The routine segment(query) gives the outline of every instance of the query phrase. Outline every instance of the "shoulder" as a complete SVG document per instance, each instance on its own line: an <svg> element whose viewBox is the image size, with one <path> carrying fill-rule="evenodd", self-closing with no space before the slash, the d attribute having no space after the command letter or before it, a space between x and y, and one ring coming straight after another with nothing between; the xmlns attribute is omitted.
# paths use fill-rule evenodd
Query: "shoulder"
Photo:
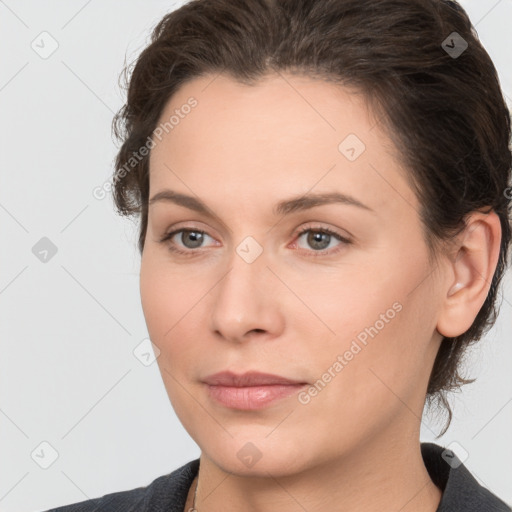
<svg viewBox="0 0 512 512"><path fill-rule="evenodd" d="M458 511L471 512L512 512L512 508L489 490L481 485L460 460L453 451L433 443L421 443L421 450L425 465L433 481L443 492L440 504L437 512L454 512Z"/></svg>
<svg viewBox="0 0 512 512"><path fill-rule="evenodd" d="M197 472L199 464L199 459L191 461L170 473L157 478L147 485L129 490L111 493L104 496L50 509L45 512L147 512L183 512L189 488Z"/></svg>

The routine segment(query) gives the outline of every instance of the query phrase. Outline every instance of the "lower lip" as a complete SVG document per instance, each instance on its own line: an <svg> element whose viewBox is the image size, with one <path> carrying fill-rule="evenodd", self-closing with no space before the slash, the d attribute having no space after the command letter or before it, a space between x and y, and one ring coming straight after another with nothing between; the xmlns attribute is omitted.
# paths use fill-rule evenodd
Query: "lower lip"
<svg viewBox="0 0 512 512"><path fill-rule="evenodd" d="M263 408L280 399L285 398L297 393L306 384L299 384L295 385L268 385L245 387L232 387L216 385L207 385L209 395L216 401L229 408L245 410L255 410Z"/></svg>

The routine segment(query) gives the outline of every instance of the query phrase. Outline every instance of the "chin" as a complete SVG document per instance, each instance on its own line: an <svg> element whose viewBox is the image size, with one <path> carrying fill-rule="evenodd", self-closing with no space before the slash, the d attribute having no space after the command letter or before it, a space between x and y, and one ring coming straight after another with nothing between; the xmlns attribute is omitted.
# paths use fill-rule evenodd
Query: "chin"
<svg viewBox="0 0 512 512"><path fill-rule="evenodd" d="M307 458L307 445L304 445L303 440L294 438L283 431L281 437L274 432L268 436L272 429L262 427L258 429L253 428L232 437L226 434L222 439L208 440L201 447L202 454L211 460L224 471L237 475L268 478L269 474L275 477L280 477L298 473L306 469L313 461Z"/></svg>

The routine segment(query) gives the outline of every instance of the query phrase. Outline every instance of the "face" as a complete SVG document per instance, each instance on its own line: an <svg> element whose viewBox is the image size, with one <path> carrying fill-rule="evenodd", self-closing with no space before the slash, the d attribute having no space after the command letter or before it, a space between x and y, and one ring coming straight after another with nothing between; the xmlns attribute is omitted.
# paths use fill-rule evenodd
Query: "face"
<svg viewBox="0 0 512 512"><path fill-rule="evenodd" d="M401 438L419 429L428 378L441 339L436 330L436 315L439 305L435 272L431 270L418 214L419 205L392 150L392 146L358 96L341 87L307 77L270 75L255 86L243 86L222 75L202 77L186 84L171 98L160 118L163 124L179 111L172 129L163 132L150 154L150 202L140 278L142 306L151 340L160 352L158 363L168 395L182 424L208 459L227 471L275 476L294 473ZM239 402L223 403L211 395L203 379L220 371L271 373L302 383L270 402L258 402L258 392L250 395L261 406L244 408ZM204 206L202 212L189 201L172 201L170 192L190 196ZM242 463L246 454L261 458L252 466ZM312 199L335 194L327 203ZM183 107L194 97L194 108Z"/></svg>

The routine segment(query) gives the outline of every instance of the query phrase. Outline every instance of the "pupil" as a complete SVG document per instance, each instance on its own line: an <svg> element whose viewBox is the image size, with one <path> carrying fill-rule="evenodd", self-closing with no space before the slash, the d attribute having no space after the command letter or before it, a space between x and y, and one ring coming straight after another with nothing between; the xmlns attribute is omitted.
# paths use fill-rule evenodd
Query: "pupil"
<svg viewBox="0 0 512 512"><path fill-rule="evenodd" d="M324 249L329 246L329 241L330 235L326 233L311 232L310 235L308 242L313 247L317 249ZM324 242L326 241L328 243L321 243L322 237L325 237Z"/></svg>
<svg viewBox="0 0 512 512"><path fill-rule="evenodd" d="M188 236L185 238L185 242L182 238L182 242L184 241L184 246L191 247L185 243L191 241L192 243L192 248L194 248L200 246L202 241L203 235L202 233L192 231L188 231L183 234L188 233Z"/></svg>

